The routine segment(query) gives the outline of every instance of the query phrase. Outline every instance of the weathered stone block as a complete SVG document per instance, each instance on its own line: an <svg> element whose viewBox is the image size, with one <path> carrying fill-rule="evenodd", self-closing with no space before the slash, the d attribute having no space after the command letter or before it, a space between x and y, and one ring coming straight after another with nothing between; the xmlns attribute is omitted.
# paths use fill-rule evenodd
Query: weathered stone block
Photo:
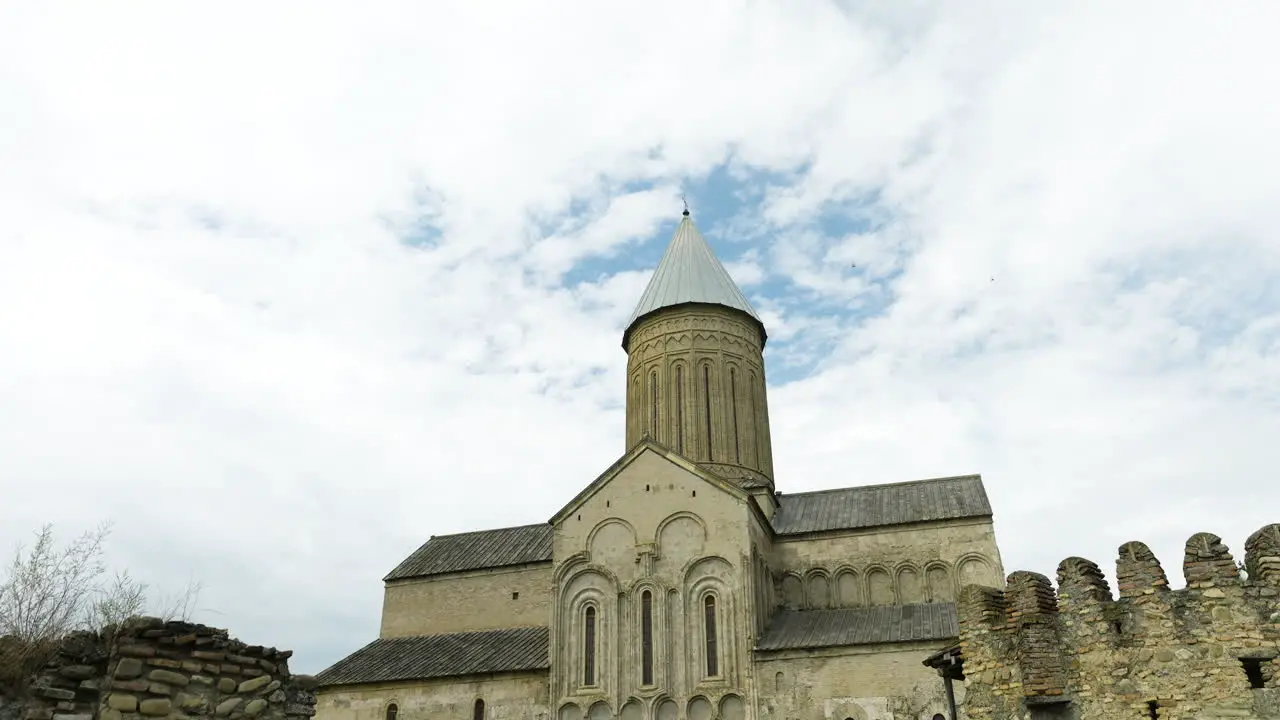
<svg viewBox="0 0 1280 720"><path fill-rule="evenodd" d="M75 692L71 690L49 687L38 688L37 694L43 697L55 700L74 700L75 696Z"/></svg>
<svg viewBox="0 0 1280 720"><path fill-rule="evenodd" d="M318 686L318 682L314 676L310 675L297 675L292 678L294 686L304 690L315 690Z"/></svg>
<svg viewBox="0 0 1280 720"><path fill-rule="evenodd" d="M168 715L173 709L173 702L168 698L152 698L143 700L139 703L138 712L142 715L155 717Z"/></svg>
<svg viewBox="0 0 1280 720"><path fill-rule="evenodd" d="M137 710L138 704L138 698L134 695L119 693L112 693L107 698L106 704L109 708L123 712L133 712Z"/></svg>
<svg viewBox="0 0 1280 720"><path fill-rule="evenodd" d="M187 676L180 673L165 669L156 669L148 673L148 678L153 681L183 687L189 684L190 680Z"/></svg>
<svg viewBox="0 0 1280 720"><path fill-rule="evenodd" d="M235 692L237 685L236 681L230 678L222 678L217 681L217 688L220 693L227 694Z"/></svg>
<svg viewBox="0 0 1280 720"><path fill-rule="evenodd" d="M87 679L96 675L98 671L93 667L86 665L68 665L60 668L58 674L64 677L76 680L82 680Z"/></svg>
<svg viewBox="0 0 1280 720"><path fill-rule="evenodd" d="M244 699L232 697L221 702L215 707L215 715L221 717L226 717L238 709Z"/></svg>
<svg viewBox="0 0 1280 720"><path fill-rule="evenodd" d="M245 715L252 717L257 715L267 708L268 704L266 700L260 698L250 701L244 708Z"/></svg>
<svg viewBox="0 0 1280 720"><path fill-rule="evenodd" d="M178 706L184 711L191 713L198 713L207 710L208 702L204 697L195 694L180 692L176 698Z"/></svg>
<svg viewBox="0 0 1280 720"><path fill-rule="evenodd" d="M142 679L136 679L134 680L114 680L111 684L111 689L132 692L146 692L150 685L149 681Z"/></svg>
<svg viewBox="0 0 1280 720"><path fill-rule="evenodd" d="M237 693L247 693L255 691L268 685L272 680L269 676L264 675L255 677L240 683L237 689Z"/></svg>

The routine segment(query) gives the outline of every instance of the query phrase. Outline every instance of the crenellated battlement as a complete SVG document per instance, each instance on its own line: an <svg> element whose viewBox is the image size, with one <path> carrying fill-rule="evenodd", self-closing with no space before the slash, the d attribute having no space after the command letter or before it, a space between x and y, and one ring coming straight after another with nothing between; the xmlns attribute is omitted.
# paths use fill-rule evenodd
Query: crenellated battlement
<svg viewBox="0 0 1280 720"><path fill-rule="evenodd" d="M1022 570L1008 575L1004 589L965 586L957 606L966 689L965 710L969 720L1024 718L1032 707L1083 720L1124 717L1162 719L1224 717L1280 718L1280 523L1259 528L1245 543L1244 574L1220 537L1204 531L1186 541L1183 561L1184 589L1172 589L1163 565L1147 545L1136 541L1119 546L1116 562L1116 598L1098 564L1080 557L1065 558L1057 567L1057 589L1046 576Z"/></svg>

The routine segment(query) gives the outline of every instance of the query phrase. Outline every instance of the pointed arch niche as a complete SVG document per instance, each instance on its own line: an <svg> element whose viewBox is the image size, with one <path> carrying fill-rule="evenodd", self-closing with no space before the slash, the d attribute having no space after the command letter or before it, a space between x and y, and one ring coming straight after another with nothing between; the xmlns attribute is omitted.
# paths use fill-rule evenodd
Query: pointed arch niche
<svg viewBox="0 0 1280 720"><path fill-rule="evenodd" d="M557 619L558 635L556 645L561 664L564 669L562 681L566 695L585 689L607 691L616 663L613 644L609 640L614 632L617 600L616 584L612 578L597 570L588 568L572 576L565 584Z"/></svg>
<svg viewBox="0 0 1280 720"><path fill-rule="evenodd" d="M687 681L690 687L707 681L732 685L737 680L736 653L736 604L733 592L734 566L722 557L707 557L693 564L686 573L685 610L686 655Z"/></svg>

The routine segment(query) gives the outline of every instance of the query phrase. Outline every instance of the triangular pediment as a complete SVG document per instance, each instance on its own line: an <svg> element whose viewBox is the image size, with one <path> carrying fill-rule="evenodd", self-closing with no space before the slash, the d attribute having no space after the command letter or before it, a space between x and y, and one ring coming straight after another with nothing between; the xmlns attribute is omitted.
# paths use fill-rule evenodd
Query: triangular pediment
<svg viewBox="0 0 1280 720"><path fill-rule="evenodd" d="M614 479L623 473L645 455L650 454L676 466L714 488L744 502L749 501L749 495L739 486L700 467L694 462L646 436L580 492L550 519L551 525L558 525Z"/></svg>

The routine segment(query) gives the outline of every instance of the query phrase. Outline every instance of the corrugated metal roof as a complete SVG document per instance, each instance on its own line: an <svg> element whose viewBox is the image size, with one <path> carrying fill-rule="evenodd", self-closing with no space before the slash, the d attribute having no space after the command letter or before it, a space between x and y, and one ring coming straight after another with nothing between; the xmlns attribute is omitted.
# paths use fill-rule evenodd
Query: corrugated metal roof
<svg viewBox="0 0 1280 720"><path fill-rule="evenodd" d="M757 643L757 650L781 650L950 639L958 636L955 603L920 604L812 610L782 610L775 614L766 633Z"/></svg>
<svg viewBox="0 0 1280 720"><path fill-rule="evenodd" d="M722 305L742 311L759 321L759 317L718 259L687 213L677 226L673 239L667 248L627 324L628 328L639 318L659 309L692 302Z"/></svg>
<svg viewBox="0 0 1280 720"><path fill-rule="evenodd" d="M786 535L835 530L865 528L928 521L990 516L992 512L980 475L970 475L891 484L853 487L778 496L779 507L772 519L774 530L780 535Z"/></svg>
<svg viewBox="0 0 1280 720"><path fill-rule="evenodd" d="M324 686L419 680L464 675L545 670L549 668L549 630L545 628L519 628L428 636L382 639L376 640L318 674L317 681Z"/></svg>
<svg viewBox="0 0 1280 720"><path fill-rule="evenodd" d="M552 561L552 528L548 523L432 537L386 576L383 581L395 580L471 570Z"/></svg>

